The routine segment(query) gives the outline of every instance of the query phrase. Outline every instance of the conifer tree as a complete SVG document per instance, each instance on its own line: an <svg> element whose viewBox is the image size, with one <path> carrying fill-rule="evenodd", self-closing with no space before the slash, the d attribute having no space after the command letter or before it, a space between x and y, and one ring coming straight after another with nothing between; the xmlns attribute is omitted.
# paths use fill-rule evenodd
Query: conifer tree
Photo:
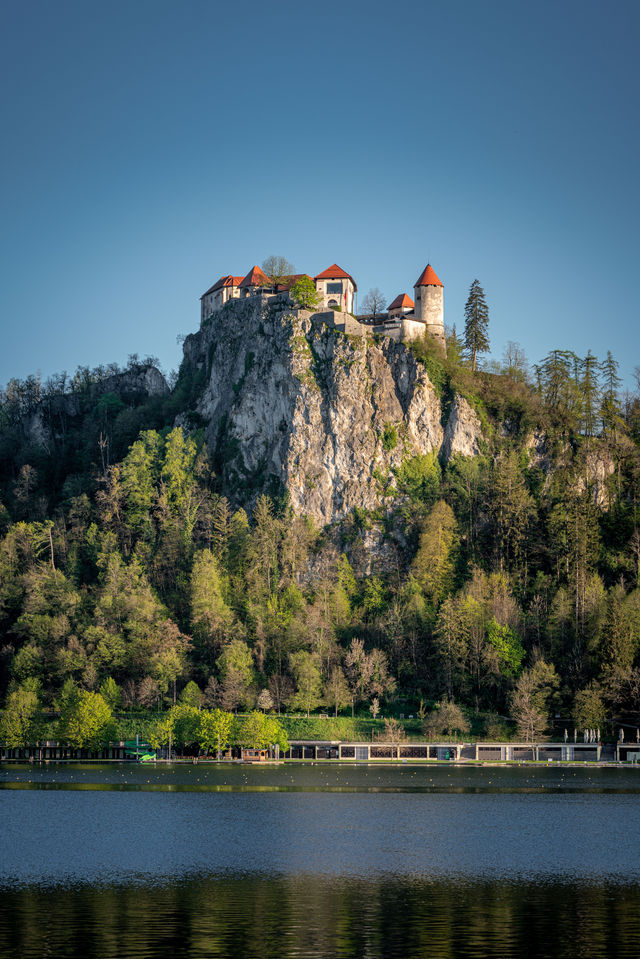
<svg viewBox="0 0 640 959"><path fill-rule="evenodd" d="M587 355L582 362L582 369L581 390L583 403L582 408L583 424L583 431L586 436L590 437L595 434L595 423L599 397L600 393L598 376L600 368L596 357L589 351Z"/></svg>
<svg viewBox="0 0 640 959"><path fill-rule="evenodd" d="M603 362L601 368L603 379L603 384L601 406L601 414L604 430L609 433L615 435L616 431L623 426L621 406L619 396L621 380L618 374L618 364L609 350L606 358Z"/></svg>
<svg viewBox="0 0 640 959"><path fill-rule="evenodd" d="M450 332L447 333L446 338L447 359L454 365L458 366L463 354L464 346L464 342L458 335L456 329L456 325L454 324Z"/></svg>
<svg viewBox="0 0 640 959"><path fill-rule="evenodd" d="M476 369L478 354L488 351L489 347L488 329L489 313L483 289L480 285L478 279L474 279L470 289L469 296L465 306L465 326L464 337L465 347L471 360L472 370Z"/></svg>

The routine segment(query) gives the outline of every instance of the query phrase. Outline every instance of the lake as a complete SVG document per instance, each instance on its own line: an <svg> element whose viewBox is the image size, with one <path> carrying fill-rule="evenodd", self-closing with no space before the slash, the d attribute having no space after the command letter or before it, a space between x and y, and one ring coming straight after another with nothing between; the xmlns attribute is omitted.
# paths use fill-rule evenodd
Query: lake
<svg viewBox="0 0 640 959"><path fill-rule="evenodd" d="M1 838L0 843L0 956L147 957L168 954L178 957L518 957L635 957L640 956L640 768L505 767L281 765L277 766L207 765L54 764L36 766L0 765Z"/></svg>

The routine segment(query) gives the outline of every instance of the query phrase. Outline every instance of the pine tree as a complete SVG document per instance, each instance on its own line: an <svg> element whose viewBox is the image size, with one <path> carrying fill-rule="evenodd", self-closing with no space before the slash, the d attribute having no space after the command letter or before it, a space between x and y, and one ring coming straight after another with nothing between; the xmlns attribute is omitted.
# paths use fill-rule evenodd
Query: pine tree
<svg viewBox="0 0 640 959"><path fill-rule="evenodd" d="M465 323L464 340L466 349L470 357L472 369L476 370L477 357L479 353L487 352L489 348L488 327L489 313L484 291L476 278L471 285L469 296L465 308Z"/></svg>
<svg viewBox="0 0 640 959"><path fill-rule="evenodd" d="M581 395L583 400L582 415L583 421L582 426L584 434L589 437L595 435L595 424L600 393L599 382L599 376L600 366L596 357L589 351L582 363Z"/></svg>
<svg viewBox="0 0 640 959"><path fill-rule="evenodd" d="M601 370L603 378L603 384L601 404L601 414L604 431L615 436L617 431L623 427L622 413L619 396L621 380L618 374L618 364L609 350L606 359L602 362Z"/></svg>

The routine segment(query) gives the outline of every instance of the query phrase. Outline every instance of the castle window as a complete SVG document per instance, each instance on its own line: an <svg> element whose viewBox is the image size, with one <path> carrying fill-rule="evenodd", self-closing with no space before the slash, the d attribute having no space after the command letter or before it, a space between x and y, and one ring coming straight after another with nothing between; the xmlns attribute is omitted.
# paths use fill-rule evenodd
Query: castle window
<svg viewBox="0 0 640 959"><path fill-rule="evenodd" d="M327 295L332 294L342 294L342 282L328 282L326 286L326 291Z"/></svg>

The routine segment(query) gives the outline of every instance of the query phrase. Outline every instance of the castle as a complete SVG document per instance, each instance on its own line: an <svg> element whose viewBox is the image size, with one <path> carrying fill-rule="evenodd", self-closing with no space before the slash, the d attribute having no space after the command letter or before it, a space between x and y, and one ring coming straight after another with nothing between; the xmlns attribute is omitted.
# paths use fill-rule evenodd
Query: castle
<svg viewBox="0 0 640 959"><path fill-rule="evenodd" d="M312 278L305 273L288 276L275 283L256 265L244 276L224 275L201 296L201 324L230 300L259 296L269 298L277 297L290 302L289 291L292 285L305 275L314 283L319 299L316 316L328 325L344 332L359 335L382 333L396 340L409 341L428 333L445 350L444 317L444 286L429 263L414 283L414 300L403 292L394 299L385 313L357 315L354 309L358 287L352 276L335 263Z"/></svg>

